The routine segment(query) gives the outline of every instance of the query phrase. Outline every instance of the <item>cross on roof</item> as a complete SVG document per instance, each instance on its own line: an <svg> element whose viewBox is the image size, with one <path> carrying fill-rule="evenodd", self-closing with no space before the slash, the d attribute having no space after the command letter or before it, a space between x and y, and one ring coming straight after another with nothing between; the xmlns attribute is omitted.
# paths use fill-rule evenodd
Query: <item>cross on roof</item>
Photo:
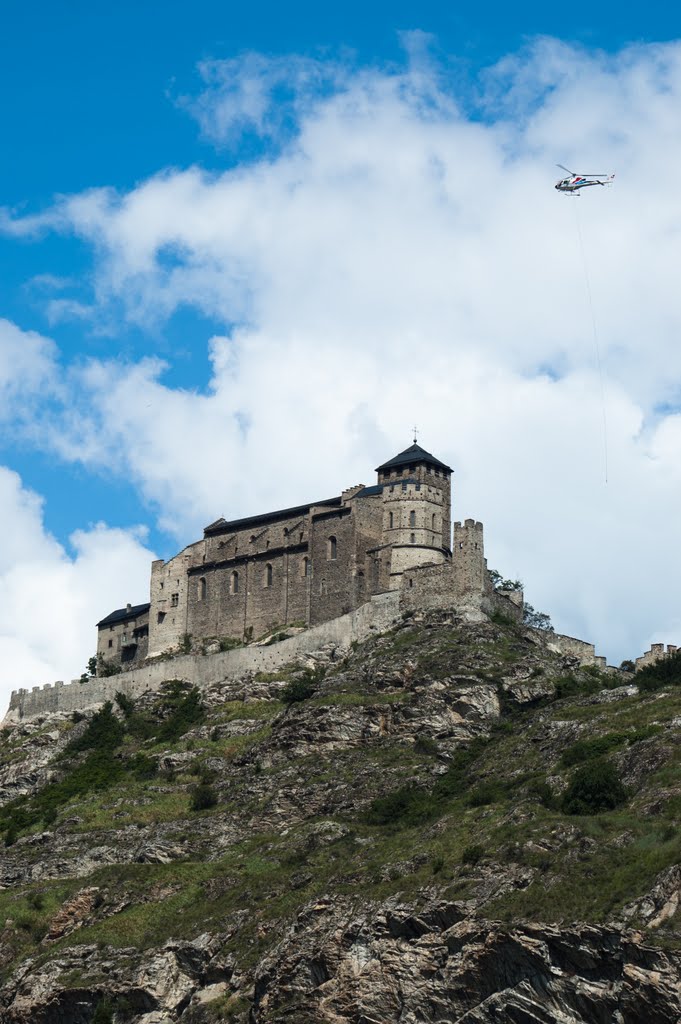
<svg viewBox="0 0 681 1024"><path fill-rule="evenodd" d="M418 429L417 426L412 427L414 435L413 441L416 445L417 442L417 433Z"/></svg>

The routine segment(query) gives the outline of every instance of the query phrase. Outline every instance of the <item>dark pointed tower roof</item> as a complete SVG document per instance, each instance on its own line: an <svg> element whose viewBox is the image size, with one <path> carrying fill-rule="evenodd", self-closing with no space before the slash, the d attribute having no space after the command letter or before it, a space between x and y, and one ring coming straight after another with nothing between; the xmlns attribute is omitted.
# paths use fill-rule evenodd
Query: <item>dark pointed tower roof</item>
<svg viewBox="0 0 681 1024"><path fill-rule="evenodd" d="M376 473L390 469L403 467L404 465L411 464L426 463L449 473L454 472L451 468L426 451L419 444L415 443L400 453L390 460L376 468Z"/></svg>

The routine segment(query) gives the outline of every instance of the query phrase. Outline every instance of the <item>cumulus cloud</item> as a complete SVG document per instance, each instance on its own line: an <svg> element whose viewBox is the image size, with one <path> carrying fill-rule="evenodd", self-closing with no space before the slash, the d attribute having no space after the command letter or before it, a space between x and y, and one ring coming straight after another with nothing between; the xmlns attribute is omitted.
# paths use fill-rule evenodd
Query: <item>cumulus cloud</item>
<svg viewBox="0 0 681 1024"><path fill-rule="evenodd" d="M6 707L13 689L61 679L68 680L85 669L85 661L96 649L95 623L111 611L148 592L149 564L154 555L144 545L144 531L109 528L103 523L75 532L70 539L70 550L66 550L45 529L43 522L43 502L37 494L23 486L18 474L0 466L0 528L3 538L0 554L0 708Z"/></svg>
<svg viewBox="0 0 681 1024"><path fill-rule="evenodd" d="M337 493L344 485L370 480L372 467L407 445L414 420L423 444L456 468L454 515L485 520L490 561L503 572L524 577L532 603L554 614L558 627L595 640L613 659L634 655L655 636L680 640L673 581L681 568L674 513L680 502L681 309L677 297L677 244L681 214L675 178L681 152L677 114L681 97L681 45L637 46L608 57L544 39L488 70L472 92L457 93L442 69L429 62L412 39L412 56L404 68L360 69L254 56L204 66L207 89L192 105L204 132L228 142L245 129L277 142L263 157L216 174L197 167L163 171L126 193L100 188L58 201L43 222L73 231L92 245L95 307L103 319L121 315L141 325L159 323L187 304L224 323L224 335L195 342L209 348L213 371L202 394L167 386L160 361L91 363L71 370L71 410L57 423L50 440L64 457L132 479L179 544L220 514L235 516ZM616 186L569 199L553 191L557 161L581 171L618 171ZM601 393L584 272L588 275L604 376ZM607 415L609 479L605 485L603 403Z"/></svg>
<svg viewBox="0 0 681 1024"><path fill-rule="evenodd" d="M7 319L0 319L0 423L14 421L25 422L33 411L36 399L58 391L57 348L53 341L31 331L23 331Z"/></svg>

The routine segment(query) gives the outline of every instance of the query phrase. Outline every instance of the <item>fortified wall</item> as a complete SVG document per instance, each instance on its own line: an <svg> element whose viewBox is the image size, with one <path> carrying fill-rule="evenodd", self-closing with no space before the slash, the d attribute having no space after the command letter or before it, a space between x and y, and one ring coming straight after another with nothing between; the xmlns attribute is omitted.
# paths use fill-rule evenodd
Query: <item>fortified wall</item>
<svg viewBox="0 0 681 1024"><path fill-rule="evenodd" d="M170 660L160 659L111 677L93 677L82 683L78 680L12 691L9 709L1 725L13 724L25 719L60 711L75 711L99 706L120 691L133 698L158 689L168 678L182 678L199 687L205 687L252 672L275 672L304 655L308 655L328 645L335 645L341 654L353 644L392 627L401 617L398 592L389 592L373 598L355 611L271 645L247 647L210 655L179 655Z"/></svg>
<svg viewBox="0 0 681 1024"><path fill-rule="evenodd" d="M635 664L636 671L644 667L654 664L664 658L676 653L679 649L676 645L668 645L666 649L664 643L651 644L650 650L645 652L642 656L636 659Z"/></svg>

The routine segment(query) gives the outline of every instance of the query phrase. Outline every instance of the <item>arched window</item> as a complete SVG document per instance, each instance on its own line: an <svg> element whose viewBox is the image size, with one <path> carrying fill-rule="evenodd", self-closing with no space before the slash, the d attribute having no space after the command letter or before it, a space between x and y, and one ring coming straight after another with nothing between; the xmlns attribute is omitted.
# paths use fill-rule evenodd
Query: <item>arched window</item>
<svg viewBox="0 0 681 1024"><path fill-rule="evenodd" d="M393 512L389 512L389 528L392 529L394 525L394 516Z"/></svg>
<svg viewBox="0 0 681 1024"><path fill-rule="evenodd" d="M265 588L269 588L272 586L273 578L273 569L271 564L267 563L265 567L264 584Z"/></svg>
<svg viewBox="0 0 681 1024"><path fill-rule="evenodd" d="M416 526L416 513L413 509L409 514L409 526L413 528L414 527Z"/></svg>
<svg viewBox="0 0 681 1024"><path fill-rule="evenodd" d="M311 575L311 563L309 557L305 556L302 562L302 575L306 577Z"/></svg>
<svg viewBox="0 0 681 1024"><path fill-rule="evenodd" d="M329 536L327 544L327 560L335 560L337 557L337 540L335 536Z"/></svg>
<svg viewBox="0 0 681 1024"><path fill-rule="evenodd" d="M232 594L237 594L239 591L239 574L237 571L233 571L231 575L230 590Z"/></svg>
<svg viewBox="0 0 681 1024"><path fill-rule="evenodd" d="M207 597L207 581L205 577L201 577L199 581L199 601L205 601Z"/></svg>

